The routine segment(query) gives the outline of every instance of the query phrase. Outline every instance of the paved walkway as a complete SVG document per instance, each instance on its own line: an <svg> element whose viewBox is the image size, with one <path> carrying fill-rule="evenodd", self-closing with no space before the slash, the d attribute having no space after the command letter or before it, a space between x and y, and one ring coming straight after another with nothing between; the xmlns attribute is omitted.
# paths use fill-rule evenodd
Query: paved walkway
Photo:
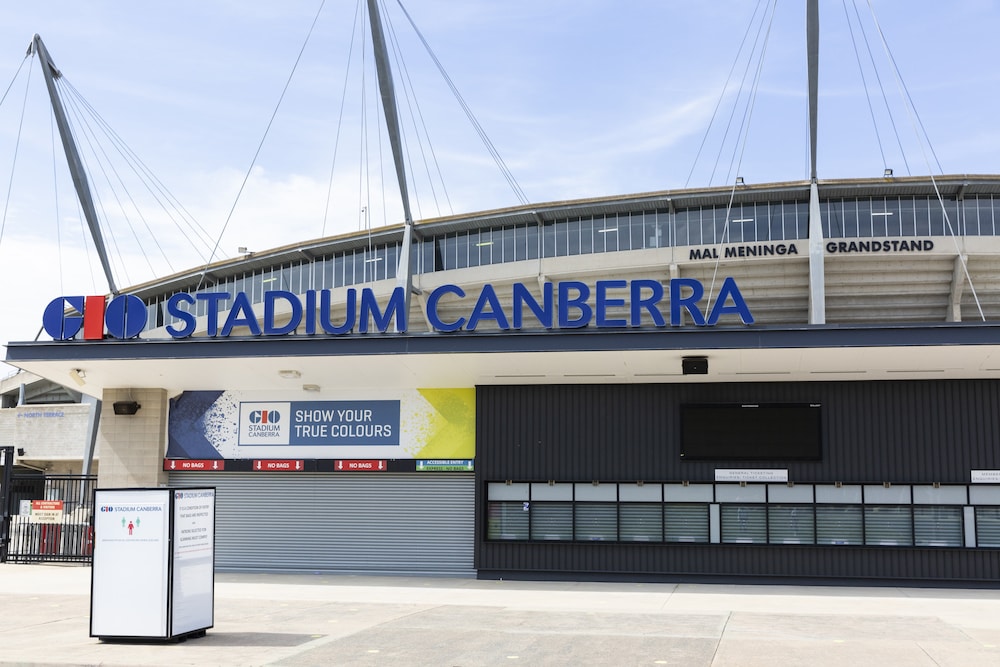
<svg viewBox="0 0 1000 667"><path fill-rule="evenodd" d="M1000 590L536 582L328 575L217 574L215 623L206 636L181 643L105 643L89 637L89 567L0 564L0 664L101 665L432 665L455 666L498 665L724 665L951 666L1000 665Z"/></svg>

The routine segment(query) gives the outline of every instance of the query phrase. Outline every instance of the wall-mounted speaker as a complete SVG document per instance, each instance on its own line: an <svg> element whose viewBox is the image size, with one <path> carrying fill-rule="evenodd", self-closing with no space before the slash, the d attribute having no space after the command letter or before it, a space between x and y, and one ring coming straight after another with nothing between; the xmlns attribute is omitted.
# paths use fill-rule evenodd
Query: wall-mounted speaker
<svg viewBox="0 0 1000 667"><path fill-rule="evenodd" d="M113 403L114 414L119 415L135 415L142 405L134 401L117 401Z"/></svg>

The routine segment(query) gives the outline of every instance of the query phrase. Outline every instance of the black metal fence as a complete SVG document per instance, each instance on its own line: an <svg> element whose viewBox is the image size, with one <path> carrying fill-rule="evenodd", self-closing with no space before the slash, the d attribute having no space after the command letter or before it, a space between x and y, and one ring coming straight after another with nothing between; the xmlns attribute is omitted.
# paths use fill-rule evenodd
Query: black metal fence
<svg viewBox="0 0 1000 667"><path fill-rule="evenodd" d="M9 517L6 549L0 548L0 556L6 555L6 562L92 562L93 544L93 491L97 480L96 476L27 474L13 474L3 493Z"/></svg>

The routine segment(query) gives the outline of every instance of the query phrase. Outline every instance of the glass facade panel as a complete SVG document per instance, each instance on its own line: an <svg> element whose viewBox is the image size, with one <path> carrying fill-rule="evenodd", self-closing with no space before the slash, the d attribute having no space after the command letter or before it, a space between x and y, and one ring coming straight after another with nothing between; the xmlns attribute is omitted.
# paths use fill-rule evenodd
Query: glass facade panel
<svg viewBox="0 0 1000 667"><path fill-rule="evenodd" d="M492 501L488 503L487 540L527 540L529 536L529 503L520 501Z"/></svg>
<svg viewBox="0 0 1000 667"><path fill-rule="evenodd" d="M455 253L454 268L458 269L470 267L470 256L473 245L470 241L469 235L466 231L458 234L454 237L455 249Z"/></svg>
<svg viewBox="0 0 1000 667"><path fill-rule="evenodd" d="M642 541L659 542L663 540L663 512L661 503L622 503L619 507L619 528L621 541Z"/></svg>
<svg viewBox="0 0 1000 667"><path fill-rule="evenodd" d="M709 509L707 504L667 503L664 507L664 540L668 542L682 542L705 543L709 542Z"/></svg>
<svg viewBox="0 0 1000 667"><path fill-rule="evenodd" d="M870 216L871 236L878 237L896 236L895 231L890 231L891 228L895 226L893 218L897 217L893 211L889 209L886 203L886 198L876 198L872 200Z"/></svg>
<svg viewBox="0 0 1000 667"><path fill-rule="evenodd" d="M976 541L978 547L996 548L1000 548L1000 507L983 506L975 508L976 530Z"/></svg>
<svg viewBox="0 0 1000 667"><path fill-rule="evenodd" d="M981 235L979 220L979 210L977 198L976 196L966 198L963 202L962 219L962 235Z"/></svg>
<svg viewBox="0 0 1000 667"><path fill-rule="evenodd" d="M768 541L773 544L813 544L815 540L815 529L813 509L812 505L769 505L768 510Z"/></svg>
<svg viewBox="0 0 1000 667"><path fill-rule="evenodd" d="M899 226L901 236L916 236L916 203L913 197L904 197L899 199Z"/></svg>
<svg viewBox="0 0 1000 667"><path fill-rule="evenodd" d="M786 239L803 239L808 238L808 202L798 202L789 206L794 210L794 234L790 236L789 220L791 216L786 211L785 220L785 227Z"/></svg>
<svg viewBox="0 0 1000 667"><path fill-rule="evenodd" d="M674 217L675 223L675 237L679 246L694 245L701 245L701 237L700 233L695 233L696 229L701 230L696 227L698 219L697 214L692 221L692 212L689 210L681 210L676 213Z"/></svg>
<svg viewBox="0 0 1000 667"><path fill-rule="evenodd" d="M501 262L512 262L517 260L515 249L517 237L517 229L513 227L504 227L500 233L501 239L500 246Z"/></svg>
<svg viewBox="0 0 1000 667"><path fill-rule="evenodd" d="M555 257L564 257L569 255L569 231L570 223L567 219L563 221L557 221L554 226L554 239L555 243L554 254Z"/></svg>
<svg viewBox="0 0 1000 667"><path fill-rule="evenodd" d="M992 197L982 196L977 198L977 203L979 222L979 233L982 235L997 235L997 227L994 209L994 201Z"/></svg>
<svg viewBox="0 0 1000 667"><path fill-rule="evenodd" d="M604 237L607 232L599 234L595 230L606 229L604 216L593 218L589 217L581 219L580 228L580 254L591 254L595 252L604 252ZM614 229L613 223L610 229ZM598 236L602 237L599 239L595 238Z"/></svg>
<svg viewBox="0 0 1000 667"><path fill-rule="evenodd" d="M927 206L927 202L926 198L914 198L914 217L915 221L914 236L926 236L930 234L930 212Z"/></svg>
<svg viewBox="0 0 1000 667"><path fill-rule="evenodd" d="M384 265L385 279L395 279L397 272L401 249L401 245L394 244L385 248L385 260ZM410 258L411 263L414 261L415 253Z"/></svg>
<svg viewBox="0 0 1000 667"><path fill-rule="evenodd" d="M557 231L555 223L548 222L542 227L541 236L541 257L552 257L556 256L556 237Z"/></svg>
<svg viewBox="0 0 1000 667"><path fill-rule="evenodd" d="M963 515L961 507L915 505L913 509L914 535L914 542L916 546L931 546L960 547L964 544L963 535Z"/></svg>
<svg viewBox="0 0 1000 667"><path fill-rule="evenodd" d="M913 528L911 506L865 506L864 511L865 533L865 544L869 545L890 546L913 546Z"/></svg>
<svg viewBox="0 0 1000 667"><path fill-rule="evenodd" d="M721 538L723 543L767 543L767 514L765 505L759 504L757 505L721 505Z"/></svg>
<svg viewBox="0 0 1000 667"><path fill-rule="evenodd" d="M850 238L856 238L860 236L860 226L859 221L862 214L861 210L862 202L857 199L848 199L844 201L844 213L843 224L844 236ZM864 202L865 208L868 208L868 203ZM865 222L867 227L868 220L866 217Z"/></svg>
<svg viewBox="0 0 1000 667"><path fill-rule="evenodd" d="M901 504L862 504L859 490L856 500L838 501L833 486L816 485L816 503L792 502L725 502L719 506L719 526L710 524L709 502L658 502L659 490L636 498L633 484L628 499L615 501L614 489L591 500L579 495L577 501L565 500L529 500L528 483L513 484L490 483L490 494L486 501L485 530L486 540L511 541L572 541L708 543L713 530L719 529L722 544L907 546L965 548L966 511L963 505ZM992 494L973 496L976 548L1000 548L1000 505L978 504L995 502L1000 496L1000 486ZM951 487L947 495L954 500L965 487Z"/></svg>
<svg viewBox="0 0 1000 667"><path fill-rule="evenodd" d="M702 210L702 217L703 221L714 219L714 231L711 227L705 231L710 238L709 242L714 244L723 243L732 243L732 233L728 224L726 208L722 207L718 208L713 208L707 207Z"/></svg>
<svg viewBox="0 0 1000 667"><path fill-rule="evenodd" d="M573 504L569 502L532 502L530 506L530 517L531 525L530 532L532 540L564 540L568 541L573 539Z"/></svg>
<svg viewBox="0 0 1000 667"><path fill-rule="evenodd" d="M820 207L826 224L826 238L841 238L845 236L844 227L844 204L842 200L831 200L823 203L826 205Z"/></svg>
<svg viewBox="0 0 1000 667"><path fill-rule="evenodd" d="M815 509L816 533L816 543L822 545L859 545L863 543L863 528L862 507L858 505L817 505Z"/></svg>
<svg viewBox="0 0 1000 667"><path fill-rule="evenodd" d="M522 259L538 259L541 255L541 244L542 242L538 227L534 225L529 225L525 230L525 255Z"/></svg>
<svg viewBox="0 0 1000 667"><path fill-rule="evenodd" d="M602 503L594 502L576 503L574 519L575 539L579 541L614 541L618 540L617 525L617 504L612 502Z"/></svg>

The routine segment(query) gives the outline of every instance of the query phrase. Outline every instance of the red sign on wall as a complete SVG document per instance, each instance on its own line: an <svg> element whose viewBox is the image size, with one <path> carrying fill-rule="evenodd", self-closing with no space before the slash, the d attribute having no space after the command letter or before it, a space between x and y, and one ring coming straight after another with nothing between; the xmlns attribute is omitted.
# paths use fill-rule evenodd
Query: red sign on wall
<svg viewBox="0 0 1000 667"><path fill-rule="evenodd" d="M334 467L336 471L386 471L386 460L334 460Z"/></svg>
<svg viewBox="0 0 1000 667"><path fill-rule="evenodd" d="M253 460L253 471L290 471L295 472L304 470L304 460Z"/></svg>
<svg viewBox="0 0 1000 667"><path fill-rule="evenodd" d="M212 460L180 459L164 459L163 468L166 471L221 471L225 469L225 461L216 459Z"/></svg>

